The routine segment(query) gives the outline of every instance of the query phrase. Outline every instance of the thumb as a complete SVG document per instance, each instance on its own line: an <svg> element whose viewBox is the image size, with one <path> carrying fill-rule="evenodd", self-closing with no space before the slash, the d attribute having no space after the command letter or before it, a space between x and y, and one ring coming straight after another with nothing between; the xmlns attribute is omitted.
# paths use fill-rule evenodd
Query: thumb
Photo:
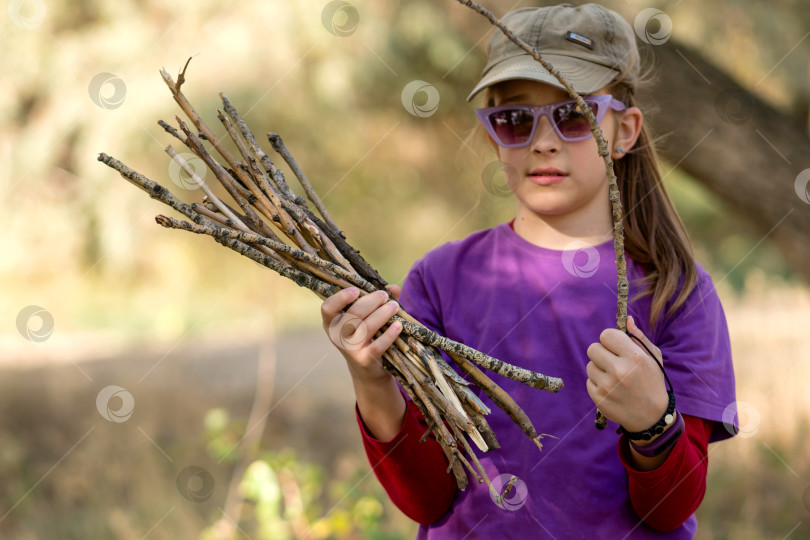
<svg viewBox="0 0 810 540"><path fill-rule="evenodd" d="M392 297L396 300L398 300L398 299L401 294L401 287L398 285L394 284L390 284L386 286L386 289Z"/></svg>
<svg viewBox="0 0 810 540"><path fill-rule="evenodd" d="M663 363L662 355L660 349L649 340L637 326L633 317L628 315L627 320L627 330L632 334L641 340L641 341L655 356L657 360Z"/></svg>

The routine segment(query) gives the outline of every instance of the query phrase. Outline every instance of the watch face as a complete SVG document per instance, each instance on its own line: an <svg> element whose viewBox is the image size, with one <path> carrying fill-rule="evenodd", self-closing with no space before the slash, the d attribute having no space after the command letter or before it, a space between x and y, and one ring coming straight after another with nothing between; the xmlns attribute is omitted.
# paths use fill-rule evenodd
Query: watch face
<svg viewBox="0 0 810 540"><path fill-rule="evenodd" d="M674 416L671 414L669 414L665 416L664 420L666 424L667 425L668 425L672 424L674 420Z"/></svg>

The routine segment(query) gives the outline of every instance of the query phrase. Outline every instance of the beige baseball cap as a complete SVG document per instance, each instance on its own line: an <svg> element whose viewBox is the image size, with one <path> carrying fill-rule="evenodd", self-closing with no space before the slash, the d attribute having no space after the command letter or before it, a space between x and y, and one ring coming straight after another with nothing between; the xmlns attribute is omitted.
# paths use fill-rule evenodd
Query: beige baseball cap
<svg viewBox="0 0 810 540"><path fill-rule="evenodd" d="M636 78L639 72L639 53L632 26L617 13L593 3L576 6L564 4L549 7L523 8L507 13L501 21L528 44L535 48L580 94L588 94L600 89L621 74ZM530 79L561 88L562 84L531 56L511 42L499 29L496 29L488 44L488 61L482 73L482 78L467 98L468 102L482 90L498 82L514 79Z"/></svg>

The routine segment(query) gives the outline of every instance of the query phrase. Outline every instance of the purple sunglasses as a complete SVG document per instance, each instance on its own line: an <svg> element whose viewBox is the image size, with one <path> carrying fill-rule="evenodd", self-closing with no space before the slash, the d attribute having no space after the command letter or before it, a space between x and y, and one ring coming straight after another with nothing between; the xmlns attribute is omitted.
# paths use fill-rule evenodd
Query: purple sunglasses
<svg viewBox="0 0 810 540"><path fill-rule="evenodd" d="M523 147L531 143L541 116L547 116L560 139L567 142L572 142L585 140L592 136L590 125L584 113L578 110L576 101L568 100L542 106L508 105L476 109L475 113L487 131L499 146L507 148ZM591 95L582 98L592 110L599 124L609 108L618 111L626 110L626 106L609 95Z"/></svg>

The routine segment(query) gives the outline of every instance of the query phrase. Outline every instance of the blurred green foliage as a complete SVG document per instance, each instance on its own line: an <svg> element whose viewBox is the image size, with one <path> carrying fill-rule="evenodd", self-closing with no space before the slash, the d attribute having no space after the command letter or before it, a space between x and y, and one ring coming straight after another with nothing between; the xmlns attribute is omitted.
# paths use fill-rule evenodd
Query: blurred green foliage
<svg viewBox="0 0 810 540"><path fill-rule="evenodd" d="M366 480L370 473L365 467L351 467L327 472L319 465L300 459L294 450L288 448L277 451L260 450L255 458L232 451L245 431L244 422L237 420L231 421L225 409L212 409L206 414L205 421L207 445L211 457L223 462L250 461L239 481L236 495L242 503L240 516L228 516L225 520L239 527L234 533L252 538L270 540L289 540L300 538L347 540L357 538L376 540L401 540L412 536L415 525L407 522L391 504L379 483ZM231 533L223 534L222 511L218 510L214 515L215 523L200 533L199 540L223 540L232 538Z"/></svg>

